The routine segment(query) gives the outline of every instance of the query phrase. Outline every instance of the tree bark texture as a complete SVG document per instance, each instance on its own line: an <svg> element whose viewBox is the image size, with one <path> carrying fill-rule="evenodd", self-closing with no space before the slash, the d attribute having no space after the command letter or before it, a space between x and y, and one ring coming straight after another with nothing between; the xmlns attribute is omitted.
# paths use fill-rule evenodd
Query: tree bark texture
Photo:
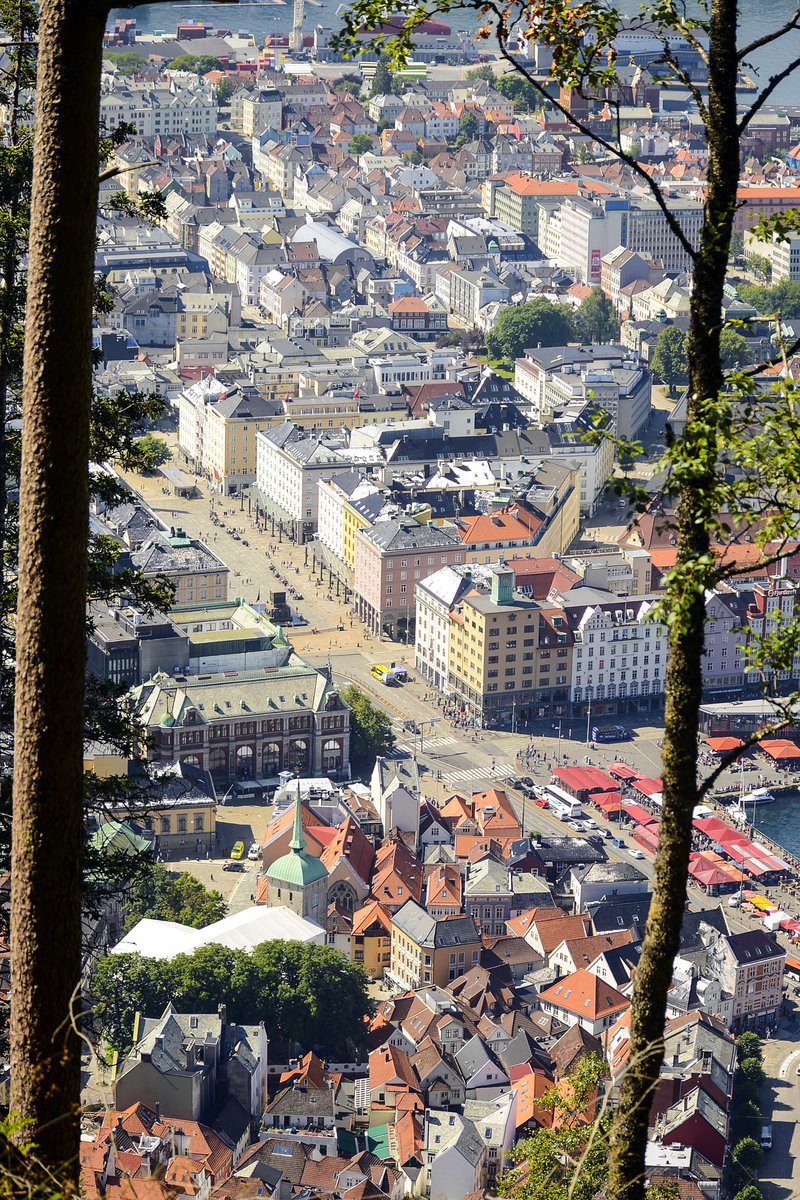
<svg viewBox="0 0 800 1200"><path fill-rule="evenodd" d="M79 1040L72 1026L80 974L83 707L87 557L88 435L91 388L91 318L98 165L99 78L106 5L95 0L42 0L40 11L37 100L23 384L23 435L21 488L11 916L12 995L11 1024L11 1109L29 1123L19 1137L35 1141L41 1160L68 1181L77 1179L79 1080Z"/></svg>
<svg viewBox="0 0 800 1200"><path fill-rule="evenodd" d="M685 906L693 808L697 801L697 733L702 684L705 608L705 570L685 575L674 596L677 618L669 629L662 773L663 803L653 894L641 956L636 971L631 1020L631 1051L612 1127L608 1200L640 1200L644 1195L644 1160L650 1105L663 1058L663 1038L667 999ZM710 22L708 148L708 186L702 242L695 264L688 339L689 375L688 437L697 436L696 460L700 466L681 490L677 508L677 566L696 562L709 552L710 539L706 517L714 509L712 485L716 468L713 434L705 430L705 441L691 432L691 422L702 416L703 402L719 393L722 383L719 349L723 291L739 174L739 150L736 126L736 0L712 0ZM685 454L692 460L691 440Z"/></svg>

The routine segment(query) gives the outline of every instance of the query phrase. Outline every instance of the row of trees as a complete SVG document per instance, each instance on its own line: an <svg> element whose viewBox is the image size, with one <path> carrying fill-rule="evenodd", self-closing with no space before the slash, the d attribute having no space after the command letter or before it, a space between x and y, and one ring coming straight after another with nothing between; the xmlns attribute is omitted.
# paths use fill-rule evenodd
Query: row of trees
<svg viewBox="0 0 800 1200"><path fill-rule="evenodd" d="M391 726L391 718L384 712L375 706L365 694L355 685L351 684L342 693L342 698L351 707L350 728L350 754L351 764L358 770L370 771L376 757L389 755L397 742Z"/></svg>
<svg viewBox="0 0 800 1200"><path fill-rule="evenodd" d="M556 304L542 297L503 310L493 328L488 331L485 339L487 351L492 358L512 361L530 347L564 345L572 341L601 344L615 341L619 335L619 324L610 301L598 286L593 288L576 311L566 305Z"/></svg>
<svg viewBox="0 0 800 1200"><path fill-rule="evenodd" d="M195 928L202 928L223 918L227 912L227 904L219 891L207 889L197 878L188 872L172 873L160 864L150 863L141 873L133 888L133 893L125 908L125 930L129 930L142 918L171 921Z"/></svg>
<svg viewBox="0 0 800 1200"><path fill-rule="evenodd" d="M665 325L656 342L650 362L651 369L656 380L666 385L669 396L674 396L678 386L685 386L689 378L689 365L687 357L687 333L675 325ZM736 329L726 328L720 332L720 358L726 370L737 369L748 366L753 360L753 353L746 339Z"/></svg>
<svg viewBox="0 0 800 1200"><path fill-rule="evenodd" d="M169 960L148 959L136 954L111 954L98 961L91 982L95 1015L109 1047L123 1053L131 1046L135 1014L158 1017L170 1001L182 1012L216 1012L218 1004L226 1004L232 1018L247 1025L264 1021L270 1036L307 1048L314 1046L349 1056L361 1050L366 1029L365 1018L373 1011L367 989L368 977L364 969L331 947L275 940L258 945L251 954L217 945L208 945Z"/></svg>

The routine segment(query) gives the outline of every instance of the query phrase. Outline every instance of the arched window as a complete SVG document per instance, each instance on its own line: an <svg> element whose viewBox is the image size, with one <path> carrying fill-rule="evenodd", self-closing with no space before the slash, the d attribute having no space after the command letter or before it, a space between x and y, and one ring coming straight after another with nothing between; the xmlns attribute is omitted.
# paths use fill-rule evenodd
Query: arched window
<svg viewBox="0 0 800 1200"><path fill-rule="evenodd" d="M307 770L309 765L309 745L307 741L303 739L298 739L290 743L288 753L288 767L293 770L298 771Z"/></svg>
<svg viewBox="0 0 800 1200"><path fill-rule="evenodd" d="M200 758L196 755L189 755L187 756L183 756L180 761L184 764L194 767L200 768L202 765Z"/></svg>
<svg viewBox="0 0 800 1200"><path fill-rule="evenodd" d="M220 748L215 748L210 752L209 769L215 784L223 783L227 780L228 774L228 754L226 749Z"/></svg>
<svg viewBox="0 0 800 1200"><path fill-rule="evenodd" d="M254 773L255 755L252 746L241 746L236 751L236 777L240 780L250 779L254 778Z"/></svg>
<svg viewBox="0 0 800 1200"><path fill-rule="evenodd" d="M329 774L338 771L342 765L342 751L341 742L336 739L329 739L323 743L322 752L322 769L324 774Z"/></svg>
<svg viewBox="0 0 800 1200"><path fill-rule="evenodd" d="M263 751L263 775L266 777L277 775L280 770L281 748L279 744L273 742L265 745Z"/></svg>

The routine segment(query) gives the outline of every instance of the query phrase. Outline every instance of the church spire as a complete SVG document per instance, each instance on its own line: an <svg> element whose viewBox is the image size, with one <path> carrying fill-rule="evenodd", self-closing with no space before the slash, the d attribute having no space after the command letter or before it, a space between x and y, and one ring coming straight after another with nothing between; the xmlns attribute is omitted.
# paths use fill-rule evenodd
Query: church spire
<svg viewBox="0 0 800 1200"><path fill-rule="evenodd" d="M294 852L301 852L305 851L306 846L302 822L302 813L300 793L300 785L298 781L293 833L290 843L290 849Z"/></svg>

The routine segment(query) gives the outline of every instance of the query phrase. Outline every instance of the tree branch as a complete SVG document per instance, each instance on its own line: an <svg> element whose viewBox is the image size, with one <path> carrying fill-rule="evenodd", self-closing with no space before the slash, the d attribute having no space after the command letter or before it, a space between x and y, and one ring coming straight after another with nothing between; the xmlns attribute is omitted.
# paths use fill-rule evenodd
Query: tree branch
<svg viewBox="0 0 800 1200"><path fill-rule="evenodd" d="M800 28L800 7L795 12L788 22L777 29L756 39L738 51L737 58L740 63L744 61L749 54L779 39L793 30Z"/></svg>
<svg viewBox="0 0 800 1200"><path fill-rule="evenodd" d="M512 56L507 47L506 40L506 30L501 13L493 1L484 6L493 12L498 21L497 38L500 54L515 72L523 76L546 102L557 110L575 129L584 134L627 165L644 181L662 212L670 229L678 240L681 246L693 262L697 256L696 251L684 233L680 224L667 206L661 190L652 178L632 157L615 146L604 137L592 131L590 127L575 117L560 101L550 96L525 66Z"/></svg>
<svg viewBox="0 0 800 1200"><path fill-rule="evenodd" d="M697 789L698 799L706 796L715 782L728 767L737 761L742 755L785 726L792 716L784 714L785 719L778 723L768 725L746 738L742 746L728 752L723 755L718 765Z"/></svg>
<svg viewBox="0 0 800 1200"><path fill-rule="evenodd" d="M781 82L791 75L800 65L800 55L789 63L782 71L771 77L768 83L747 111L737 126L737 133L740 137L752 119L766 102L769 97Z"/></svg>

